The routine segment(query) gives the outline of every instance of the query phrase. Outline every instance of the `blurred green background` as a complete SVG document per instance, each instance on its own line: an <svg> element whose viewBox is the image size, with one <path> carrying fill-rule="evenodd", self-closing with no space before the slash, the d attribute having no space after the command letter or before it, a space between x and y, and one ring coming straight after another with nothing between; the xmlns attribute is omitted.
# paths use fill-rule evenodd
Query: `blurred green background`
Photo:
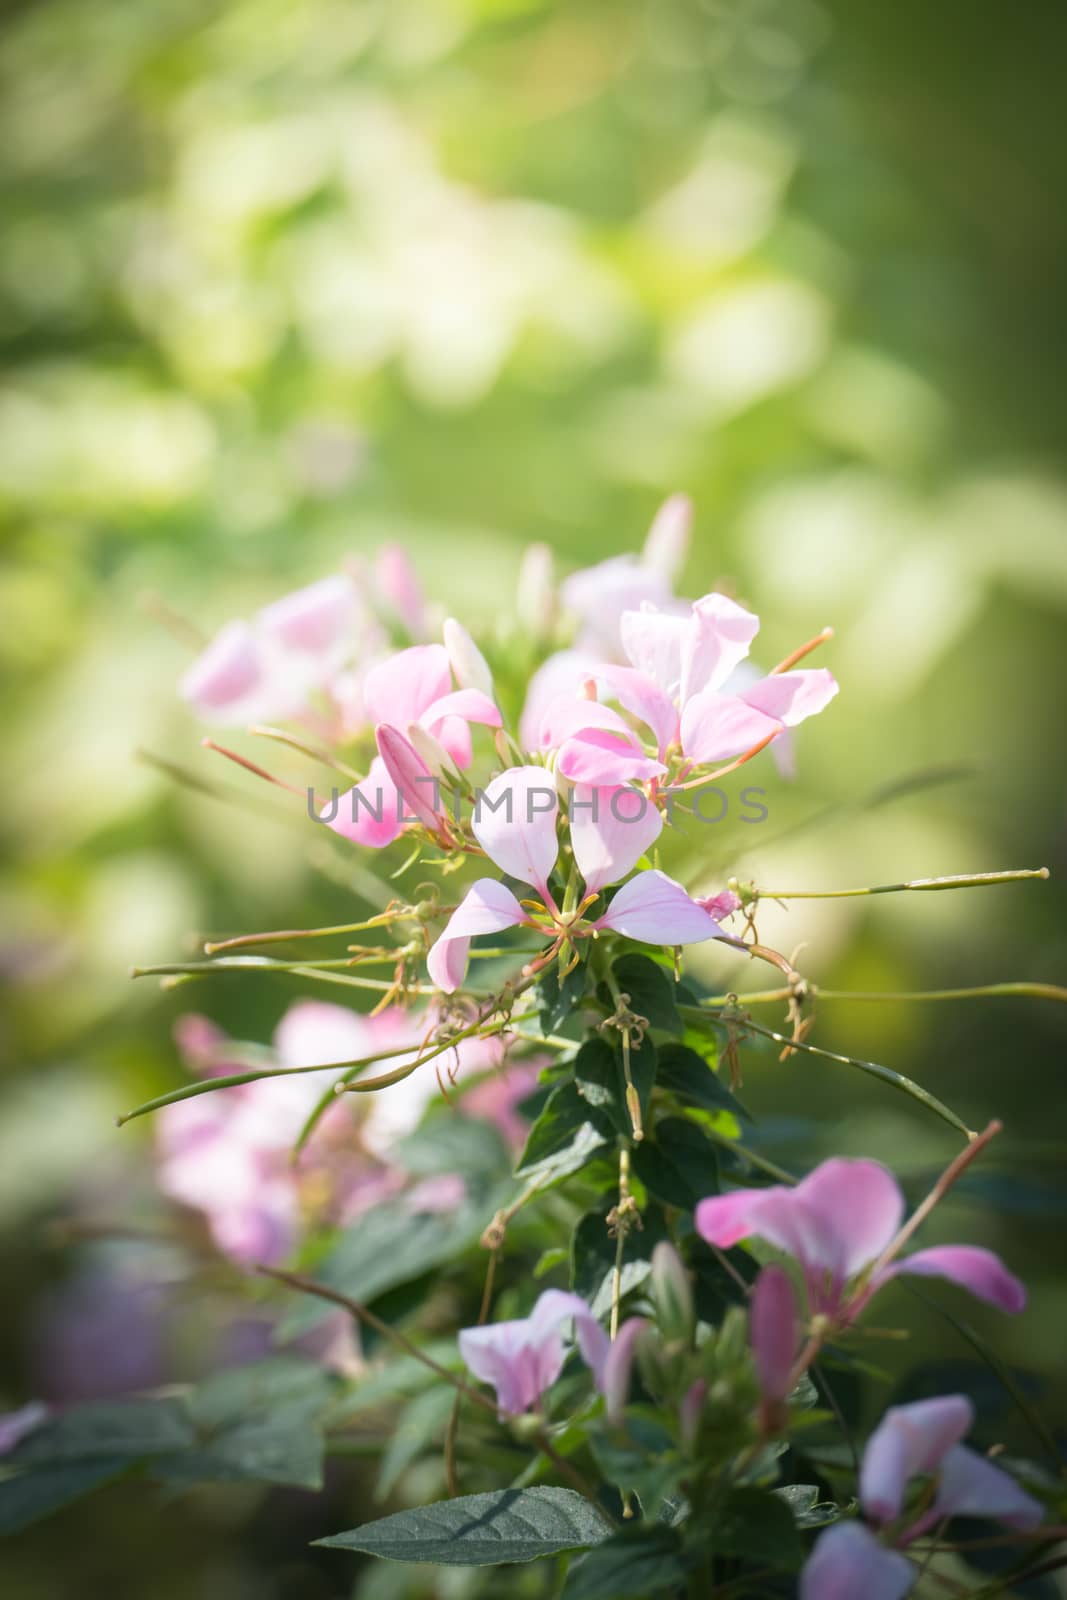
<svg viewBox="0 0 1067 1600"><path fill-rule="evenodd" d="M636 547L663 494L686 489L698 511L684 593L727 579L764 615L763 665L829 622L838 632L823 656L843 685L834 709L799 735L799 781L786 785L764 761L769 821L701 830L694 864L787 890L1011 867L1049 865L1050 885L771 907L760 929L819 983L867 990L1064 978L1067 809L1063 691L1067 602L1067 149L1061 117L1067 10L1048 0L560 0L236 0L224 8L192 0L41 0L7 8L0 30L0 502L5 554L0 661L8 761L2 808L5 1009L0 1117L0 1409L24 1402L117 1338L92 1296L100 1246L63 1247L55 1219L153 1216L144 1123L117 1133L113 1114L179 1079L169 1029L191 998L128 982L128 965L182 956L199 930L346 920L352 896L309 870L301 834L257 809L216 805L135 758L137 747L218 778L173 687L189 657L151 614L153 593L206 631L391 538L411 549L430 593L482 629L500 628L526 541L547 540L565 569ZM929 1231L997 1245L1034 1285L1032 1309L1016 1324L966 1307L969 1321L1034 1378L1046 1416L1063 1415L1062 1074L1067 1015L1052 1004L986 1000L969 1005L822 1006L815 1041L900 1067L980 1125L998 1113L1008 1128L994 1156ZM168 1506L123 1487L17 1539L0 1558L18 1600L73 1596L304 1600L350 1593L354 1569L344 1557L308 1554L307 1539L370 1514L349 1500L191 1498ZM848 1068L766 1054L749 1060L745 1089L782 1161L835 1147L893 1161L914 1191L956 1148L951 1131ZM216 982L192 1001L243 1037L265 1039L295 989ZM923 1315L911 1362L971 1354L948 1325ZM869 796L909 774L962 764L966 775L871 805ZM358 1584L366 1600L409 1592L383 1571ZM462 1594L463 1576L427 1579L424 1594Z"/></svg>

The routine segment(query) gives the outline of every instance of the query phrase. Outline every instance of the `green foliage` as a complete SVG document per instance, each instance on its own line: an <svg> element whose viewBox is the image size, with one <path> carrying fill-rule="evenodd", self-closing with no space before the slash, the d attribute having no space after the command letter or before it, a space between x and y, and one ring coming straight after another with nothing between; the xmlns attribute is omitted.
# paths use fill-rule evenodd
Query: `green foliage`
<svg viewBox="0 0 1067 1600"><path fill-rule="evenodd" d="M535 1487L466 1496L402 1512L316 1542L327 1547L353 1550L397 1561L479 1566L520 1563L601 1544L612 1531L607 1518L571 1489Z"/></svg>

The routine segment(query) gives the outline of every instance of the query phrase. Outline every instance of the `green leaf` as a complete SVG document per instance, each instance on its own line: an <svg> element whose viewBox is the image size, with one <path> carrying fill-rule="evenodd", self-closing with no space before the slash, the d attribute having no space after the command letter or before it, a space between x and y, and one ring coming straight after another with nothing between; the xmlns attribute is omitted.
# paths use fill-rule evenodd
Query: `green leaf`
<svg viewBox="0 0 1067 1600"><path fill-rule="evenodd" d="M14 1466L51 1466L109 1458L121 1458L128 1462L188 1448L196 1442L196 1431L181 1402L175 1399L139 1399L85 1404L46 1421L21 1443L11 1459Z"/></svg>
<svg viewBox="0 0 1067 1600"><path fill-rule="evenodd" d="M632 1040L630 1047L630 1076L637 1092L643 1124L648 1122L652 1092L657 1076L657 1048L651 1036L647 1035L639 1042ZM620 1034L616 1039L615 1053L619 1074L625 1085L623 1040ZM626 1131L630 1132L630 1120L627 1116Z"/></svg>
<svg viewBox="0 0 1067 1600"><path fill-rule="evenodd" d="M737 1117L752 1122L751 1114L721 1081L716 1072L700 1054L684 1044L670 1042L660 1047L657 1080L660 1086L690 1104L712 1112L728 1111Z"/></svg>
<svg viewBox="0 0 1067 1600"><path fill-rule="evenodd" d="M649 957L638 953L628 953L617 959L612 966L612 973L620 989L629 995L630 1009L648 1020L651 1027L673 1033L682 1034L683 1024L676 1007L675 985L664 969Z"/></svg>
<svg viewBox="0 0 1067 1600"><path fill-rule="evenodd" d="M760 1566L795 1568L802 1558L802 1548L791 1509L775 1494L756 1489L740 1488L730 1494L721 1513L713 1521L710 1531L710 1539L716 1555L755 1559Z"/></svg>
<svg viewBox="0 0 1067 1600"><path fill-rule="evenodd" d="M616 1130L628 1136L631 1130L630 1121L625 1102L625 1084L620 1060L604 1038L593 1038L584 1042L574 1061L574 1080L578 1093L587 1104L610 1119Z"/></svg>
<svg viewBox="0 0 1067 1600"><path fill-rule="evenodd" d="M420 1393L405 1407L395 1422L383 1454L375 1494L377 1501L386 1500L403 1474L434 1440L442 1436L455 1402L455 1395L450 1387L439 1385Z"/></svg>
<svg viewBox="0 0 1067 1600"><path fill-rule="evenodd" d="M585 963L581 962L566 975L561 984L555 967L544 974L538 986L538 994L540 1002L540 1020L545 1034L557 1033L564 1025L584 996L588 974Z"/></svg>
<svg viewBox="0 0 1067 1600"><path fill-rule="evenodd" d="M654 1596L661 1600L686 1581L688 1567L678 1534L663 1526L624 1529L572 1564L563 1588L561 1600L634 1600L638 1597Z"/></svg>
<svg viewBox="0 0 1067 1600"><path fill-rule="evenodd" d="M601 1149L614 1138L614 1129L603 1111L588 1104L573 1081L568 1080L554 1089L532 1129L517 1168L518 1173L530 1181L536 1181L546 1186L578 1171Z"/></svg>
<svg viewBox="0 0 1067 1600"><path fill-rule="evenodd" d="M359 1218L342 1235L316 1269L316 1280L357 1300L367 1302L444 1264L476 1243L495 1208L489 1204L478 1206L465 1204L452 1214L412 1214L398 1207L382 1207ZM286 1343L332 1315L335 1307L320 1298L305 1295L281 1322L275 1337Z"/></svg>
<svg viewBox="0 0 1067 1600"><path fill-rule="evenodd" d="M840 1519L842 1512L840 1507L832 1501L820 1501L820 1488L815 1485L800 1484L784 1486L771 1491L788 1506L798 1527L808 1529L822 1527Z"/></svg>
<svg viewBox="0 0 1067 1600"><path fill-rule="evenodd" d="M613 1531L607 1520L576 1492L564 1488L535 1487L464 1496L396 1514L316 1542L325 1547L346 1549L398 1561L477 1566L520 1563L573 1550L584 1550L603 1543Z"/></svg>
<svg viewBox="0 0 1067 1600"><path fill-rule="evenodd" d="M478 1181L483 1185L509 1177L511 1166L510 1155L498 1130L483 1118L456 1114L446 1107L443 1111L430 1117L417 1131L397 1142L390 1151L390 1158L407 1173L417 1177L434 1176L444 1173L459 1174L469 1183Z"/></svg>
<svg viewBox="0 0 1067 1600"><path fill-rule="evenodd" d="M572 1240L572 1286L589 1304L594 1316L603 1316L610 1308L612 1297L612 1283L616 1257L616 1240L610 1236L606 1210L589 1212L579 1222ZM621 1294L626 1295L646 1280L651 1270L651 1254L656 1244L668 1236L661 1209L654 1205L646 1208L642 1216L642 1228L629 1233L623 1245L621 1275Z"/></svg>
<svg viewBox="0 0 1067 1600"><path fill-rule="evenodd" d="M650 1193L661 1202L690 1212L699 1200L718 1192L718 1165L716 1148L697 1125L681 1117L662 1119L656 1126L653 1137L634 1147L632 1155L633 1170Z"/></svg>
<svg viewBox="0 0 1067 1600"><path fill-rule="evenodd" d="M332 1405L328 1414L327 1427L335 1427L366 1411L395 1399L409 1397L440 1381L431 1369L414 1357L406 1355L391 1356L385 1365L361 1375ZM455 1337L430 1342L421 1347L432 1360L458 1373L463 1367Z"/></svg>
<svg viewBox="0 0 1067 1600"><path fill-rule="evenodd" d="M662 1508L678 1490L688 1471L687 1463L681 1457L670 1434L656 1414L648 1409L630 1407L622 1424L596 1432L590 1441L594 1456L606 1480L620 1489L632 1491L639 1497L645 1519L657 1517Z"/></svg>
<svg viewBox="0 0 1067 1600"><path fill-rule="evenodd" d="M12 1534L72 1503L128 1470L131 1464L128 1457L119 1455L29 1471L0 1480L0 1535Z"/></svg>
<svg viewBox="0 0 1067 1600"><path fill-rule="evenodd" d="M252 1481L312 1489L322 1488L324 1448L323 1432L313 1424L304 1401L291 1401L274 1409L269 1416L234 1423L194 1448L174 1455L155 1458L151 1464L152 1475L169 1483L184 1486L208 1482Z"/></svg>

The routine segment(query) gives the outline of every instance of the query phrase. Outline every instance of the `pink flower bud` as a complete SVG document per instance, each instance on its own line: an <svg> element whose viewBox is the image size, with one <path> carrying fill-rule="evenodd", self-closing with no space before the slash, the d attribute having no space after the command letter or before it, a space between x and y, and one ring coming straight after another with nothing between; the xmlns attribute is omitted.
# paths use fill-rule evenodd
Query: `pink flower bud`
<svg viewBox="0 0 1067 1600"><path fill-rule="evenodd" d="M693 507L688 495L674 494L665 501L656 513L647 535L642 555L642 565L663 577L668 584L673 584L684 566L688 553L693 515Z"/></svg>
<svg viewBox="0 0 1067 1600"><path fill-rule="evenodd" d="M537 637L542 637L551 631L554 622L556 609L553 556L550 547L541 542L526 546L521 562L517 588L517 611L520 622Z"/></svg>
<svg viewBox="0 0 1067 1600"><path fill-rule="evenodd" d="M487 662L467 629L453 617L445 621L443 629L444 642L455 679L461 688L478 690L492 699L493 693L493 677Z"/></svg>
<svg viewBox="0 0 1067 1600"><path fill-rule="evenodd" d="M790 1391L792 1369L797 1347L798 1330L795 1299L792 1283L784 1269L776 1265L765 1266L757 1280L750 1299L749 1326L750 1344L763 1398L765 1417L768 1424L777 1416Z"/></svg>
<svg viewBox="0 0 1067 1600"><path fill-rule="evenodd" d="M435 809L438 784L425 762L406 737L393 727L383 723L376 730L376 740L384 766L411 813L433 833L439 831L440 821Z"/></svg>

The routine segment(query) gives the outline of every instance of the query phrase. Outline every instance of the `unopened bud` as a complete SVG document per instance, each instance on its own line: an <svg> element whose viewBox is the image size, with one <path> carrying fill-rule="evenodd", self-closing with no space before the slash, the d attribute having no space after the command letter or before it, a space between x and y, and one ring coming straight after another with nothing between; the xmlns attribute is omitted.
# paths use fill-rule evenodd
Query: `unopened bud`
<svg viewBox="0 0 1067 1600"><path fill-rule="evenodd" d="M536 637L543 637L551 631L555 620L556 602L553 555L550 547L541 542L526 546L521 562L517 588L517 610L520 623Z"/></svg>
<svg viewBox="0 0 1067 1600"><path fill-rule="evenodd" d="M620 1328L605 1357L600 1375L600 1387L605 1399L605 1411L610 1422L617 1423L621 1418L629 1396L635 1351L638 1341L648 1325L643 1318L629 1318Z"/></svg>
<svg viewBox="0 0 1067 1600"><path fill-rule="evenodd" d="M697 1442L705 1403L708 1391L706 1382L702 1379L697 1379L690 1386L683 1397L679 1407L679 1426L682 1445L686 1451L692 1452Z"/></svg>
<svg viewBox="0 0 1067 1600"><path fill-rule="evenodd" d="M466 628L454 618L448 618L443 625L444 642L455 678L461 688L475 689L492 698L493 694L493 679L488 663Z"/></svg>
<svg viewBox="0 0 1067 1600"><path fill-rule="evenodd" d="M694 1305L688 1274L679 1254L668 1241L660 1241L653 1250L651 1266L651 1283L652 1295L656 1308L658 1325L666 1341L681 1341L687 1346L691 1341L695 1325Z"/></svg>
<svg viewBox="0 0 1067 1600"><path fill-rule="evenodd" d="M673 584L683 567L688 554L693 513L692 501L685 494L675 494L668 498L656 513L645 541L642 556L642 564L664 578L668 584Z"/></svg>
<svg viewBox="0 0 1067 1600"><path fill-rule="evenodd" d="M451 785L459 785L462 781L458 770L447 751L437 738L417 723L411 723L407 729L407 736L411 744L422 759L432 775Z"/></svg>

